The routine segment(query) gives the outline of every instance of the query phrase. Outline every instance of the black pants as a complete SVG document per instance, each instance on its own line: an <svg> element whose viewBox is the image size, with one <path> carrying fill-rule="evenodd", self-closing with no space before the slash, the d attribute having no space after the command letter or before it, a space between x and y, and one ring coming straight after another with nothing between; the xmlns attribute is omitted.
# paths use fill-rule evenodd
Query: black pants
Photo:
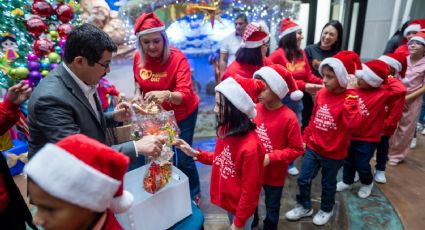
<svg viewBox="0 0 425 230"><path fill-rule="evenodd" d="M353 184L356 170L359 174L360 180L362 184L366 185L370 185L373 181L373 177L370 164L370 161L373 156L374 150L376 149L377 143L371 142L350 140L350 145L348 151L348 155L344 162L343 179L344 184Z"/></svg>
<svg viewBox="0 0 425 230"><path fill-rule="evenodd" d="M309 93L305 92L304 91L304 95L302 99L304 108L303 107L302 114L302 129L303 131L305 127L307 127L311 117L314 103L313 100L312 96Z"/></svg>

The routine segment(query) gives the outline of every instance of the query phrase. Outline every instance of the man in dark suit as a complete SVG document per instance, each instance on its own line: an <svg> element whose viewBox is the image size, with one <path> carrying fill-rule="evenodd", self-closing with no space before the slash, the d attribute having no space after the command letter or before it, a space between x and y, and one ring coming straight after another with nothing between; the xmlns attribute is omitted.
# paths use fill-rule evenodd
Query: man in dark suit
<svg viewBox="0 0 425 230"><path fill-rule="evenodd" d="M107 138L107 128L118 126L120 122L131 119L130 105L126 103L119 103L113 113L103 113L98 96L96 92L98 82L108 72L113 52L116 52L117 48L111 38L101 30L91 24L84 24L74 29L68 36L64 49L64 61L44 78L35 89L30 98L28 106L28 119L30 135L29 144L29 153L30 157L47 143L54 143L71 134L81 133L108 145L134 159L140 154L147 155L159 155L164 139L157 136L147 136L137 141L132 141L117 145L113 145L111 138Z"/></svg>

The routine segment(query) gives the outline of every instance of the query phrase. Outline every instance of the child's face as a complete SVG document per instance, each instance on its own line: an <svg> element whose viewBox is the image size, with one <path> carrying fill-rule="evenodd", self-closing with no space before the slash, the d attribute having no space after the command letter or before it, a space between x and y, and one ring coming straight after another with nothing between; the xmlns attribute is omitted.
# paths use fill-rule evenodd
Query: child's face
<svg viewBox="0 0 425 230"><path fill-rule="evenodd" d="M272 104L270 103L275 103L276 101L280 101L279 97L273 92L267 84L266 83L266 87L263 89L258 98L260 103L261 103L265 105Z"/></svg>
<svg viewBox="0 0 425 230"><path fill-rule="evenodd" d="M341 87L335 74L333 70L328 66L323 66L322 70L323 78L323 82L327 90L331 91L332 92L337 92L345 89Z"/></svg>
<svg viewBox="0 0 425 230"><path fill-rule="evenodd" d="M360 79L357 79L358 88L363 90L372 88L372 86L370 86L365 80L358 78Z"/></svg>
<svg viewBox="0 0 425 230"><path fill-rule="evenodd" d="M425 56L425 46L421 43L417 41L414 40L414 41L409 42L408 48L410 55L421 56Z"/></svg>
<svg viewBox="0 0 425 230"><path fill-rule="evenodd" d="M37 211L33 219L34 224L42 226L46 230L67 230L86 229L92 224L96 217L96 213L92 211L69 203L54 197L50 195L33 182L29 180L28 185L28 190L31 203L37 206Z"/></svg>

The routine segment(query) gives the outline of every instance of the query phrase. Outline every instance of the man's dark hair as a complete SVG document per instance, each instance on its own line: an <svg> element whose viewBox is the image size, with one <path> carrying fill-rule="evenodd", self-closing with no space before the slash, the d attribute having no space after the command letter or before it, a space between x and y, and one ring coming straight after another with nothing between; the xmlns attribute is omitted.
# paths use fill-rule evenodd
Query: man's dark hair
<svg viewBox="0 0 425 230"><path fill-rule="evenodd" d="M291 33L286 35L281 38L279 42L279 48L282 48L285 52L286 57L289 62L291 62L295 59L297 59L302 58L303 54L302 55L302 50L297 46L296 33L297 32L293 32Z"/></svg>
<svg viewBox="0 0 425 230"><path fill-rule="evenodd" d="M245 23L246 23L248 24L248 20L247 16L243 13L239 14L238 14L235 19L235 21L239 19L243 19Z"/></svg>
<svg viewBox="0 0 425 230"><path fill-rule="evenodd" d="M64 57L65 63L71 63L75 57L80 56L87 58L89 65L93 65L101 59L104 51L115 52L117 51L117 46L113 41L105 32L93 25L85 23L75 28L68 34L67 39L65 45L64 53Z"/></svg>
<svg viewBox="0 0 425 230"><path fill-rule="evenodd" d="M218 137L223 138L230 136L238 136L245 135L247 132L256 128L256 125L250 120L246 114L242 112L233 105L222 93L218 92L220 100L219 105L220 113L216 117L217 123L216 132Z"/></svg>
<svg viewBox="0 0 425 230"><path fill-rule="evenodd" d="M337 20L332 20L330 21L324 25L324 26L321 33L322 34L324 29L329 26L331 26L335 28L337 32L337 38L336 42L332 45L331 50L334 51L339 51L341 50L343 34L343 28L341 23ZM321 38L318 43L319 47L320 46L321 40Z"/></svg>
<svg viewBox="0 0 425 230"><path fill-rule="evenodd" d="M259 66L263 66L263 59L261 49L261 45L260 47L254 48L239 48L235 55L235 60L240 63L243 64L249 64Z"/></svg>

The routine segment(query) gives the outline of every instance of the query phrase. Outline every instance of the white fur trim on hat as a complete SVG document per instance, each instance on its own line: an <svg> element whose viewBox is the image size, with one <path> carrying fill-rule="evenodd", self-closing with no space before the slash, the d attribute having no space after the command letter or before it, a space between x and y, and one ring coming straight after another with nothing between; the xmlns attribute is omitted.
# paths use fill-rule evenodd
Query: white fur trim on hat
<svg viewBox="0 0 425 230"><path fill-rule="evenodd" d="M102 212L109 208L113 197L120 186L121 182L104 174L89 166L70 153L54 144L46 144L29 162L24 168L24 172L40 187L49 194L57 198L87 209L98 212Z"/></svg>
<svg viewBox="0 0 425 230"><path fill-rule="evenodd" d="M165 26L160 26L162 27L156 27L140 31L141 32L137 33L137 37L139 37L146 34L157 32L165 30Z"/></svg>
<svg viewBox="0 0 425 230"><path fill-rule="evenodd" d="M267 43L269 39L270 36L268 34L266 37L259 41L245 41L241 43L241 47L244 48L256 48L261 46Z"/></svg>
<svg viewBox="0 0 425 230"><path fill-rule="evenodd" d="M220 83L215 87L215 91L218 92L222 93L232 104L242 112L252 119L256 116L255 104L254 103L250 97L238 82L231 77L229 77Z"/></svg>
<svg viewBox="0 0 425 230"><path fill-rule="evenodd" d="M373 72L367 65L363 64L362 65L363 69L361 70L356 70L355 75L356 76L361 79L362 79L367 82L370 86L375 87L375 88L380 86L383 82L384 80Z"/></svg>
<svg viewBox="0 0 425 230"><path fill-rule="evenodd" d="M133 195L127 191L124 190L122 195L118 197L114 197L112 201L111 202L109 209L114 213L120 213L124 212L130 208L132 206L134 199Z"/></svg>
<svg viewBox="0 0 425 230"><path fill-rule="evenodd" d="M403 36L406 37L407 35L407 33L412 32L412 31L417 32L421 30L421 26L418 24L412 24L405 28L404 33L403 31Z"/></svg>
<svg viewBox="0 0 425 230"><path fill-rule="evenodd" d="M389 56L385 55L382 55L377 59L380 60L386 63L393 68L398 72L400 72L402 68L402 64L400 62L393 58Z"/></svg>
<svg viewBox="0 0 425 230"><path fill-rule="evenodd" d="M329 65L333 70L341 87L346 88L348 83L348 73L342 61L337 58L329 57L331 58L327 58L322 61L319 66L319 72L323 77L322 69L324 65Z"/></svg>
<svg viewBox="0 0 425 230"><path fill-rule="evenodd" d="M278 35L279 40L280 39L286 35L290 34L291 33L298 31L296 30L301 30L301 27L299 26L295 26L293 27L292 27L288 29L287 29Z"/></svg>
<svg viewBox="0 0 425 230"><path fill-rule="evenodd" d="M424 47L425 45L425 39L423 37L417 36L412 37L409 41L408 44L409 46L411 42L412 41L416 41L420 42Z"/></svg>
<svg viewBox="0 0 425 230"><path fill-rule="evenodd" d="M254 78L258 78L259 75L267 84L274 93L281 99L282 99L286 96L289 91L288 86L287 84L279 74L279 73L272 68L267 66L261 68L254 73Z"/></svg>
<svg viewBox="0 0 425 230"><path fill-rule="evenodd" d="M302 99L304 94L303 93L301 90L297 90L293 91L290 95L291 100L294 101L298 101Z"/></svg>

